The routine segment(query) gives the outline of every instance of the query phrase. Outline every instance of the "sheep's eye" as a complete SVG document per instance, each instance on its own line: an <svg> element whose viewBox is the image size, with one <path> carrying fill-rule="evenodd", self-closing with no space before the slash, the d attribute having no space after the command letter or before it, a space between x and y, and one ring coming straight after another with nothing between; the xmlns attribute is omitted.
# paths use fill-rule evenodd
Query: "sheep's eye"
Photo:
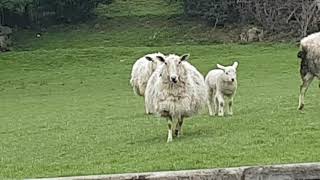
<svg viewBox="0 0 320 180"><path fill-rule="evenodd" d="M226 76L227 75L230 73L226 72Z"/></svg>
<svg viewBox="0 0 320 180"><path fill-rule="evenodd" d="M167 65L167 62L163 63L166 65Z"/></svg>

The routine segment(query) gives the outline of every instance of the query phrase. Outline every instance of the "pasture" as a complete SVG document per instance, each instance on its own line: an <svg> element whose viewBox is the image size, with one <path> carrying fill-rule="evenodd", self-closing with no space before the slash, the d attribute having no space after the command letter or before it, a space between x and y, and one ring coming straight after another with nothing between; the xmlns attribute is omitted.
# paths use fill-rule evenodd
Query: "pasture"
<svg viewBox="0 0 320 180"><path fill-rule="evenodd" d="M270 164L308 162L320 161L320 114L319 107L320 103L318 81L314 81L307 94L305 110L301 112L297 110L300 81L299 64L297 57L298 48L292 44L257 43L248 45L214 43L221 38L220 30L212 31L208 28L181 20L177 26L169 17L155 16L165 12L153 11L151 20L146 17L137 17L143 14L151 14L139 11L131 17L131 12L126 12L113 19L106 20L94 29L94 24L51 28L39 38L35 38L34 32L24 31L17 34L14 52L0 53L0 179L17 179L29 177L44 177L153 171L176 170ZM135 96L129 84L131 69L134 61L145 54L159 51L165 53L190 53L190 62L198 68L204 75L219 63L223 65L231 64L235 60L239 61L238 74L238 89L234 104L234 116L221 118L209 117L207 108L195 117L186 119L183 136L167 145L167 121L144 114L144 102L141 97ZM124 8L120 2L119 8ZM228 41L228 35L223 39Z"/></svg>
<svg viewBox="0 0 320 180"><path fill-rule="evenodd" d="M73 175L152 171L239 166L246 165L320 161L318 142L320 135L318 86L315 80L307 95L306 102L306 111L302 113L296 110L299 85L298 64L295 56L296 48L290 45L266 45L262 44L250 45L231 45L155 47L100 47L21 51L8 53L0 55L0 110L0 146L0 178L43 177ZM166 121L145 115L142 98L133 95L129 82L131 66L138 57L153 51L172 52L173 48L176 53L190 52L191 62L205 75L216 63L229 64L235 59L239 59L239 90L235 99L234 116L225 118L209 117L206 110L198 116L186 120L183 137L169 144L166 143L167 128Z"/></svg>

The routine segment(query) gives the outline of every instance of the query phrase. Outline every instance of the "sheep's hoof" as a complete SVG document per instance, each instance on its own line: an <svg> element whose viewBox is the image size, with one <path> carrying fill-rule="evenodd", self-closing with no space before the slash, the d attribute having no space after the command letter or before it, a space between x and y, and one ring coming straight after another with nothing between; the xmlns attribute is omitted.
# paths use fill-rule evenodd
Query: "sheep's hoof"
<svg viewBox="0 0 320 180"><path fill-rule="evenodd" d="M225 115L223 113L219 113L218 115L219 117L223 117Z"/></svg>
<svg viewBox="0 0 320 180"><path fill-rule="evenodd" d="M300 104L302 105L299 105L298 110L303 110L304 108L304 104Z"/></svg>
<svg viewBox="0 0 320 180"><path fill-rule="evenodd" d="M172 142L172 138L168 138L167 140L167 144L168 143Z"/></svg>

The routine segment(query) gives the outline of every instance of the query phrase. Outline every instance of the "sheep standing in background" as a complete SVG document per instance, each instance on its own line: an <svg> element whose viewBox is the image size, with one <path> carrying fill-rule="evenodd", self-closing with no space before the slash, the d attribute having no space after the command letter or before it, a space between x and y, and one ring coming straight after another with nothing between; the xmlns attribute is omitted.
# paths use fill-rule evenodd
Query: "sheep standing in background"
<svg viewBox="0 0 320 180"><path fill-rule="evenodd" d="M301 86L300 87L299 103L298 108L299 110L303 110L304 106L304 98L309 86L315 77L320 78L320 32L318 32L310 35L302 39L300 43L300 47L301 51L298 52L298 58L301 58L300 73L302 81L303 81Z"/></svg>
<svg viewBox="0 0 320 180"><path fill-rule="evenodd" d="M158 57L162 64L153 74L150 78L146 89L145 100L146 106L157 114L168 119L168 135L167 142L171 142L173 137L173 129L175 134L178 138L181 135L184 118L189 117L195 114L204 106L206 98L206 90L203 76L192 65L187 62L189 55L178 56L176 55L170 55L164 58L158 55Z"/></svg>
<svg viewBox="0 0 320 180"><path fill-rule="evenodd" d="M218 69L211 70L208 74L205 79L205 83L207 88L208 97L207 95L207 103L209 111L210 116L214 116L214 115L218 114L218 116L224 116L225 111L224 113L225 106L226 104L227 114L229 115L233 115L233 108L232 110L234 96L235 96L237 88L237 79L236 70L238 66L238 62L233 62L235 63L231 66L225 67L221 65L217 64Z"/></svg>
<svg viewBox="0 0 320 180"><path fill-rule="evenodd" d="M149 54L137 60L133 66L131 76L130 83L135 93L136 94L140 96L144 96L147 83L152 74L158 66L159 62L157 59L157 56L162 57L166 57L161 53L152 53L154 54Z"/></svg>

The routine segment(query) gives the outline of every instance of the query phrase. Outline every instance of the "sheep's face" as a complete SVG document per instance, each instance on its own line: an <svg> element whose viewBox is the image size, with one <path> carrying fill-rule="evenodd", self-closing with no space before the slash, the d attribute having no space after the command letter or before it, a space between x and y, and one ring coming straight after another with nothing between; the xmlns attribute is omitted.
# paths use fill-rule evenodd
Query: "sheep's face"
<svg viewBox="0 0 320 180"><path fill-rule="evenodd" d="M163 66L163 70L161 74L165 81L171 82L171 83L175 84L181 81L181 74L182 76L185 72L185 70L183 66L183 61L184 61L188 60L189 56L189 54L188 54L181 56L182 57L175 55L170 55L164 58L160 57L162 56L157 56L160 61L164 64Z"/></svg>
<svg viewBox="0 0 320 180"><path fill-rule="evenodd" d="M232 66L228 66L226 67L219 64L217 64L217 67L225 72L223 74L222 76L222 80L228 82L235 82L237 78L237 74L236 73L238 65L238 62L233 62L235 63Z"/></svg>

